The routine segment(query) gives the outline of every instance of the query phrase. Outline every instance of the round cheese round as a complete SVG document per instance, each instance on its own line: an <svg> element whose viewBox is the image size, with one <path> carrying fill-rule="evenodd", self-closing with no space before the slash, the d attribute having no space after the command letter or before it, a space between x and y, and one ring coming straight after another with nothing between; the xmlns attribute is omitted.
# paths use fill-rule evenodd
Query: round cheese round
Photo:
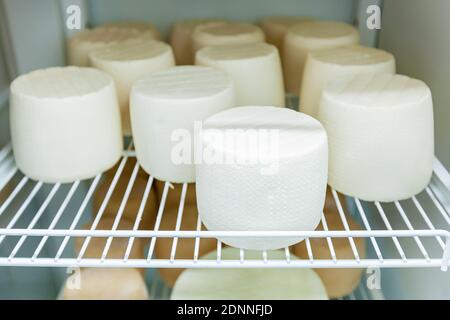
<svg viewBox="0 0 450 320"><path fill-rule="evenodd" d="M15 79L11 85L10 114L11 137L17 166L25 174L34 179L49 183L62 182L62 183L91 178L113 166L120 159L123 148L120 120L120 114L112 78L104 72L89 68L67 67L56 67L31 72Z"/></svg>
<svg viewBox="0 0 450 320"><path fill-rule="evenodd" d="M203 222L208 230L221 231L287 231L314 230L320 221L325 198L327 174L327 138L325 130L318 121L304 114L284 108L268 107L238 107L217 114L204 121L201 139L204 149L202 161L196 163L198 209ZM302 240L301 238L241 238L227 237L219 240L229 245L245 249L266 250L276 249L292 245Z"/></svg>

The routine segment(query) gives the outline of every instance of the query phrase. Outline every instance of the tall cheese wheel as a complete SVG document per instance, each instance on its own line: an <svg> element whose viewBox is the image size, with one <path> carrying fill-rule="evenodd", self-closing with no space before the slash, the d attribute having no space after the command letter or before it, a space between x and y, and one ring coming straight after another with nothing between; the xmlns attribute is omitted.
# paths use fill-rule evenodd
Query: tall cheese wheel
<svg viewBox="0 0 450 320"><path fill-rule="evenodd" d="M246 268L228 269L213 268L209 269L187 269L179 277L172 291L171 300L297 300L327 300L328 298L325 288L317 274L312 269L294 268L266 268L250 269ZM234 248L226 248L221 251L222 260L239 260L239 250ZM284 251L268 251L268 259L286 260ZM261 252L245 251L245 260L262 260ZM217 260L217 251L202 257L206 260ZM292 254L290 259L297 259Z"/></svg>
<svg viewBox="0 0 450 320"><path fill-rule="evenodd" d="M326 288L328 294L330 298L338 298L352 293L359 284L363 268L355 268L343 269L339 268L325 269L319 268L315 270L320 277ZM315 260L332 259L329 246L326 238L311 238L310 241L313 256ZM332 238L332 242L337 258L341 260L346 259L350 260L355 259L355 257L348 238ZM341 219L339 213L328 213L326 216L328 230L345 230ZM360 258L364 260L366 253L365 238L355 237L353 239ZM304 242L293 247L293 253L304 259L309 259L308 251ZM361 230L361 228L355 220L349 216L345 216L350 230ZM322 223L317 230L323 230Z"/></svg>
<svg viewBox="0 0 450 320"><path fill-rule="evenodd" d="M326 129L329 139L330 156L329 163L329 184L339 192L369 201L381 201L385 202L409 198L423 190L431 178L434 153L433 109L430 89L422 81L399 75L362 75L349 77L329 84L324 91L318 117Z"/></svg>
<svg viewBox="0 0 450 320"><path fill-rule="evenodd" d="M66 281L62 289L61 300L148 300L149 296L144 279L138 271L134 269L116 268L87 268L79 271L69 277Z"/></svg>
<svg viewBox="0 0 450 320"><path fill-rule="evenodd" d="M334 80L340 77L345 76L363 74L395 74L395 60L393 55L385 51L377 49L355 45L341 47L314 51L309 54L306 60L301 90L300 111L317 118L317 113L322 93L323 88L330 80Z"/></svg>
<svg viewBox="0 0 450 320"><path fill-rule="evenodd" d="M347 24L339 22L315 21L309 21L294 26L289 29L285 37L284 42L283 56L285 80L287 91L293 94L298 94L301 87L304 66L308 53L314 50L330 48L354 44L359 43L359 34L356 28Z"/></svg>
<svg viewBox="0 0 450 320"><path fill-rule="evenodd" d="M262 30L258 26L247 23L228 22L230 23L223 23L216 25L200 27L196 28L192 36L193 40L193 48L194 52L202 48L210 46L237 44L244 44L264 42L265 40L265 36Z"/></svg>
<svg viewBox="0 0 450 320"><path fill-rule="evenodd" d="M188 20L175 22L172 27L169 41L174 53L177 65L189 65L194 64L194 57L192 45L192 35L196 27L203 26L208 26L217 25L225 22L224 20L216 19L195 19L193 20Z"/></svg>
<svg viewBox="0 0 450 320"><path fill-rule="evenodd" d="M101 28L82 31L76 34L69 39L67 43L67 64L83 67L89 66L90 63L89 58L89 53L97 49L103 48L114 43L120 43L124 41L134 39L138 41L143 41L156 38L152 32L144 32L140 30L131 28Z"/></svg>
<svg viewBox="0 0 450 320"><path fill-rule="evenodd" d="M259 24L263 30L265 34L267 42L277 47L282 57L283 49L284 38L289 28L295 25L306 21L310 21L312 18L308 17L296 16L277 16L273 17L266 17L261 20Z"/></svg>
<svg viewBox="0 0 450 320"><path fill-rule="evenodd" d="M144 21L117 21L115 22L109 22L99 25L94 29L121 29L136 30L143 33L149 33L153 39L157 40L160 39L160 34L156 27L152 23Z"/></svg>
<svg viewBox="0 0 450 320"><path fill-rule="evenodd" d="M210 66L221 70L227 73L234 81L236 93L236 102L237 106L248 105L261 105L284 106L285 100L284 89L280 59L276 47L263 43L257 43L253 44L249 44L218 46L204 48L198 51L196 55L196 65Z"/></svg>
<svg viewBox="0 0 450 320"><path fill-rule="evenodd" d="M82 258L101 259L108 237L92 237L86 250ZM123 259L126 253L129 240L127 237L115 237L112 241L106 259ZM130 252L129 259L143 259L144 255L144 241L140 238L135 238ZM112 230L114 219L110 217L102 217L95 230ZM117 228L117 230L133 230L134 222L123 219L121 219ZM84 237L75 238L74 246L77 257L82 248L85 239ZM85 229L91 229L92 223L90 223L84 226Z"/></svg>
<svg viewBox="0 0 450 320"><path fill-rule="evenodd" d="M159 230L175 230L177 220L181 194L182 189L182 185L175 184L174 189L169 192L166 202L163 216ZM180 230L196 230L198 215L195 198L195 185L190 185L187 191L181 223ZM190 260L194 259L195 245L195 238L178 238L175 259L185 259ZM157 259L170 259L173 242L174 238L158 238L155 247L155 254ZM176 280L180 274L184 269L176 268L160 268L158 271L164 281L169 287L173 287ZM199 248L198 255L202 256L216 249L217 245L217 241L212 238L201 238L199 244Z"/></svg>
<svg viewBox="0 0 450 320"><path fill-rule="evenodd" d="M34 71L19 77L11 84L10 118L11 134L16 163L20 170L33 179L51 183L58 182L72 182L76 180L91 178L113 166L122 154L122 139L119 108L117 102L113 81L109 75L95 69L71 67L60 67Z"/></svg>
<svg viewBox="0 0 450 320"><path fill-rule="evenodd" d="M195 181L194 151L194 125L213 114L234 106L235 102L234 88L231 79L223 72L209 67L189 66L179 66L164 71L160 71L136 82L133 86L131 97L131 119L137 158L145 171L160 180L178 183Z"/></svg>
<svg viewBox="0 0 450 320"><path fill-rule="evenodd" d="M113 44L101 49L91 52L89 56L92 66L106 72L111 75L114 79L119 101L121 111L122 127L124 135L131 135L129 108L129 97L132 84L136 81L155 71L166 69L175 66L174 58L170 46L162 42L147 39L142 41L131 40Z"/></svg>
<svg viewBox="0 0 450 320"><path fill-rule="evenodd" d="M327 137L324 129L318 121L308 116L286 108L264 107L239 107L222 112L211 117L204 122L201 140L205 150L203 160L196 164L198 209L204 224L208 230L221 231L285 231L314 230L320 221L325 198L327 174ZM282 248L300 242L301 238L227 238L219 239L229 245L246 249L267 250Z"/></svg>
<svg viewBox="0 0 450 320"><path fill-rule="evenodd" d="M134 224L137 218L148 182L149 175L141 169L139 169L131 190L122 213L122 218ZM103 213L103 217L116 218L126 191L128 187L132 173L134 169L136 160L129 159L125 165L120 177L107 204ZM156 190L156 181L154 180L150 189L147 200L144 205L144 207L138 227L139 230L152 230L155 222L158 205ZM104 177L94 192L92 204L94 217L99 211L104 201L113 179L117 171L119 165L118 164L104 174Z"/></svg>

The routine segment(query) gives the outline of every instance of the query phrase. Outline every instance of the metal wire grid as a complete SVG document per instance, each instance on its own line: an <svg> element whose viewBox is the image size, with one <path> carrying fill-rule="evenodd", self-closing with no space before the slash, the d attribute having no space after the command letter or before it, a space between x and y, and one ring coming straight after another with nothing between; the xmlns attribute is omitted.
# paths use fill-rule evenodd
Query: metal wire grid
<svg viewBox="0 0 450 320"><path fill-rule="evenodd" d="M16 169L10 145L0 151L0 187L9 190L0 204L0 259L0 265L29 266L54 266L168 268L290 267L323 268L407 267L441 267L444 271L449 264L450 250L450 219L447 203L442 198L442 194L449 196L449 190L444 190L440 187L435 191L436 185L448 183L435 174L430 185L420 194L406 201L398 201L388 204L364 202L356 198L346 197L365 230L350 230L343 204L337 192L332 190L334 200L344 227L342 231L328 230L326 216L322 217L323 231L206 231L201 229L201 221L198 216L196 230L180 230L186 196L189 191L188 184L183 184L177 215L177 222L174 230L159 230L163 218L166 201L172 185L165 182L153 230L138 230L154 180L152 176L148 177L133 229L129 230L117 230L124 209L140 168L136 162L130 175L126 177L128 182L111 230L96 230L98 224L128 161L135 156L130 146L124 153L105 196L89 230L80 229L80 223L88 214L91 199L101 179L102 173L88 181L77 181L71 184L47 184L32 181ZM229 237L305 237L309 259L292 260L290 248L285 248L285 260L270 260L266 251L262 251L260 260L245 259L245 250L241 249L239 257L233 260L224 260L221 256L222 243L217 240L217 257L213 260L201 260L199 256L200 241L205 238ZM123 259L108 259L107 255L114 237L128 237L128 246ZM86 248L93 237L108 238L101 257L94 259L84 258ZM178 238L195 238L195 247L191 259L176 259ZM332 238L348 238L354 256L353 260L337 258ZM310 243L311 238L326 238L332 259L316 259ZM146 259L130 259L129 255L136 237L146 239L150 241ZM172 238L172 245L169 259L158 259L153 256L156 242L160 238ZM369 251L374 255L362 259L354 242L354 237L368 238ZM74 237L86 237L78 256L74 258L69 242ZM393 250L383 250L389 241L393 246ZM39 206L32 208L37 198L41 198ZM88 191L80 190L83 185ZM436 226L445 226L441 230ZM412 240L415 246L409 245Z"/></svg>

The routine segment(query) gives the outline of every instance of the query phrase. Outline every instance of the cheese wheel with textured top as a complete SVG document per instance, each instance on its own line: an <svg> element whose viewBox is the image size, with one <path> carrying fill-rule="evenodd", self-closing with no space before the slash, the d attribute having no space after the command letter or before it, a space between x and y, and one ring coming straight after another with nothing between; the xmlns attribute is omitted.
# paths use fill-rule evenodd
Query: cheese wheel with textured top
<svg viewBox="0 0 450 320"><path fill-rule="evenodd" d="M227 73L234 81L236 93L236 106L249 105L260 105L285 106L285 99L281 65L278 51L275 46L264 43L248 44L232 45L208 47L199 50L196 55L196 64L213 67L221 70Z"/></svg>
<svg viewBox="0 0 450 320"><path fill-rule="evenodd" d="M172 291L171 300L290 300L327 300L328 298L324 285L313 269L301 268L212 268L208 269L187 269L179 277ZM221 260L239 260L239 250L234 248L225 248L221 250ZM286 261L285 251L267 251L268 259ZM262 252L252 251L245 251L245 260L262 260ZM217 252L215 250L201 259L217 261ZM297 259L293 254L290 259Z"/></svg>
<svg viewBox="0 0 450 320"><path fill-rule="evenodd" d="M329 184L339 192L369 201L381 201L385 202L406 199L422 191L427 185L431 177L434 154L434 140L433 109L431 92L427 85L421 81L400 75L360 75L337 80L329 83L324 91L319 111L318 118L327 130L329 141Z"/></svg>
<svg viewBox="0 0 450 320"><path fill-rule="evenodd" d="M35 71L21 76L14 80L11 86L10 115L11 134L16 163L21 171L33 179L51 183L60 182L64 183L82 179L88 179L112 167L120 158L122 151L122 139L119 108L112 78L105 73L95 69L72 67L57 67Z"/></svg>
<svg viewBox="0 0 450 320"><path fill-rule="evenodd" d="M265 36L262 30L257 26L252 24L246 23L228 22L210 26L204 26L195 28L193 35L193 48L194 52L202 48L210 46L237 44L244 44L264 42L265 40Z"/></svg>
<svg viewBox="0 0 450 320"><path fill-rule="evenodd" d="M363 74L395 74L395 60L393 55L385 51L378 49L356 45L313 51L307 56L303 77L301 90L300 111L317 118L317 113L322 93L323 88L330 80L334 80L340 77L345 76Z"/></svg>
<svg viewBox="0 0 450 320"><path fill-rule="evenodd" d="M137 158L144 170L159 180L178 183L195 181L194 148L194 126L196 121L200 121L218 112L234 106L235 102L234 86L230 77L223 72L209 67L193 66L181 66L158 72L138 81L133 85L131 96L131 118L133 134Z"/></svg>
<svg viewBox="0 0 450 320"><path fill-rule="evenodd" d="M111 75L114 79L121 111L122 127L124 135L131 135L129 108L129 96L132 84L136 81L146 76L155 71L166 69L173 67L175 63L172 51L169 45L162 42L156 41L149 39L141 40L130 40L119 43L116 43L94 51L89 54L91 65Z"/></svg>
<svg viewBox="0 0 450 320"><path fill-rule="evenodd" d="M359 43L359 34L356 28L348 24L339 22L317 21L310 21L295 25L288 30L284 40L283 58L284 66L284 72L287 91L293 94L297 95L301 88L304 66L308 53L315 50L330 48L354 44Z"/></svg>
<svg viewBox="0 0 450 320"><path fill-rule="evenodd" d="M205 151L203 159L196 165L197 185L197 205L203 222L208 230L219 231L285 231L314 230L320 221L324 204L326 188L328 151L326 131L318 121L304 114L284 108L268 107L238 107L217 114L204 121L201 139ZM236 247L254 250L270 250L289 246L303 240L299 238L237 238L227 237L219 239L226 244Z"/></svg>
<svg viewBox="0 0 450 320"><path fill-rule="evenodd" d="M225 22L225 20L215 19L196 19L192 20L179 21L174 23L171 30L169 42L174 52L175 57L177 65L190 65L194 64L194 55L192 45L192 35L195 29L200 26L208 26L217 25Z"/></svg>

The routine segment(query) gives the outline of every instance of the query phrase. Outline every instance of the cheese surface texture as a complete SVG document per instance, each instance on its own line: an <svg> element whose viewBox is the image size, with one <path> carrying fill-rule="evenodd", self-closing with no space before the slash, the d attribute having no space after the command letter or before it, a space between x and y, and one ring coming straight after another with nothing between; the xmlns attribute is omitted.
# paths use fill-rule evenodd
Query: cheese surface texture
<svg viewBox="0 0 450 320"><path fill-rule="evenodd" d="M423 190L431 179L434 151L433 109L430 89L422 81L399 75L358 75L331 82L325 88L319 110L318 118L327 130L329 141L329 184L339 192L369 201L391 201L409 198Z"/></svg>
<svg viewBox="0 0 450 320"><path fill-rule="evenodd" d="M353 292L360 282L362 273L364 269L360 268L333 268L329 269L325 268L314 269L321 279L326 288L328 294L330 298L340 298ZM331 239L336 258L340 260L354 260L355 256L350 243L349 238L336 238ZM327 238L310 238L311 248L314 260L332 259L328 243ZM329 230L345 230L339 212L325 213L327 228ZM366 255L366 249L365 238L357 237L353 238L357 252L360 259L365 259ZM304 241L293 247L292 252L299 257L303 259L309 259L308 251ZM345 216L350 230L361 230L359 224L350 216ZM322 231L324 229L321 223L317 229Z"/></svg>
<svg viewBox="0 0 450 320"><path fill-rule="evenodd" d="M207 67L193 66L181 66L158 72L138 81L133 85L131 96L131 118L133 134L137 158L144 170L159 180L178 183L195 181L194 150L194 127L195 121L201 121L211 115L235 105L235 95L232 80L224 72Z"/></svg>
<svg viewBox="0 0 450 320"><path fill-rule="evenodd" d="M314 299L327 301L328 297L325 288L317 274L311 269L269 268L249 269L245 268L229 269L211 268L213 269L187 269L179 277L172 291L171 298L173 300L244 300L310 300ZM221 252L222 260L239 260L239 250L234 248L224 248ZM270 251L266 253L269 259L282 260L286 259L284 251ZM245 260L262 260L262 252L245 251ZM217 252L213 252L203 257L204 260L217 260ZM290 259L297 259L292 254Z"/></svg>
<svg viewBox="0 0 450 320"><path fill-rule="evenodd" d="M285 231L314 230L320 221L325 198L327 174L327 137L324 129L318 121L304 114L284 108L268 107L239 107L222 112L211 117L204 122L201 140L204 148L204 160L196 165L197 185L197 202L200 215L204 224L208 230L219 231ZM302 240L301 238L227 238L219 239L229 245L246 249L263 250L277 249L291 245Z"/></svg>
<svg viewBox="0 0 450 320"><path fill-rule="evenodd" d="M156 40L160 39L160 35L157 29L152 23L143 21L118 21L116 22L109 22L99 25L94 29L120 29L135 30L144 33L150 34L152 38Z"/></svg>
<svg viewBox="0 0 450 320"><path fill-rule="evenodd" d="M196 53L196 64L213 67L221 70L227 73L234 81L236 94L236 106L249 105L261 105L284 106L285 100L284 89L280 59L276 47L265 43L248 44L219 46L203 48Z"/></svg>
<svg viewBox="0 0 450 320"><path fill-rule="evenodd" d="M130 40L113 44L97 50L92 51L89 56L90 60L92 66L105 72L111 75L115 82L120 107L121 111L122 127L124 135L131 135L129 108L129 97L132 84L137 80L142 78L156 71L170 68L175 65L173 54L170 46L162 42L156 41L149 39L143 39L141 40Z"/></svg>
<svg viewBox="0 0 450 320"><path fill-rule="evenodd" d="M60 182L72 182L76 180L90 178L112 167L120 157L122 152L122 139L119 109L113 81L109 75L95 69L72 67L58 67L34 71L16 78L11 85L10 116L11 134L16 163L20 170L33 179L51 183Z"/></svg>
<svg viewBox="0 0 450 320"><path fill-rule="evenodd" d="M326 84L331 80L335 80L340 77L363 74L395 74L395 60L393 55L385 51L377 49L355 45L313 51L307 56L303 77L302 85L300 95L302 97L300 101L300 111L317 118L317 113L323 89Z"/></svg>
<svg viewBox="0 0 450 320"><path fill-rule="evenodd" d="M310 21L295 25L289 29L284 39L283 62L285 80L287 91L293 94L298 94L301 88L304 66L307 56L311 51L316 50L355 44L359 43L359 34L356 28L347 24L339 22L317 21Z"/></svg>
<svg viewBox="0 0 450 320"><path fill-rule="evenodd" d="M175 57L177 65L190 65L194 64L194 56L192 44L192 35L196 27L217 25L225 22L224 20L216 19L196 19L192 20L179 21L174 23L171 30L169 42L174 52Z"/></svg>
<svg viewBox="0 0 450 320"><path fill-rule="evenodd" d="M195 28L193 35L193 48L194 52L202 48L210 46L237 44L243 44L265 42L265 36L262 30L258 26L247 23L227 22L229 23L223 23L216 25L208 25Z"/></svg>

